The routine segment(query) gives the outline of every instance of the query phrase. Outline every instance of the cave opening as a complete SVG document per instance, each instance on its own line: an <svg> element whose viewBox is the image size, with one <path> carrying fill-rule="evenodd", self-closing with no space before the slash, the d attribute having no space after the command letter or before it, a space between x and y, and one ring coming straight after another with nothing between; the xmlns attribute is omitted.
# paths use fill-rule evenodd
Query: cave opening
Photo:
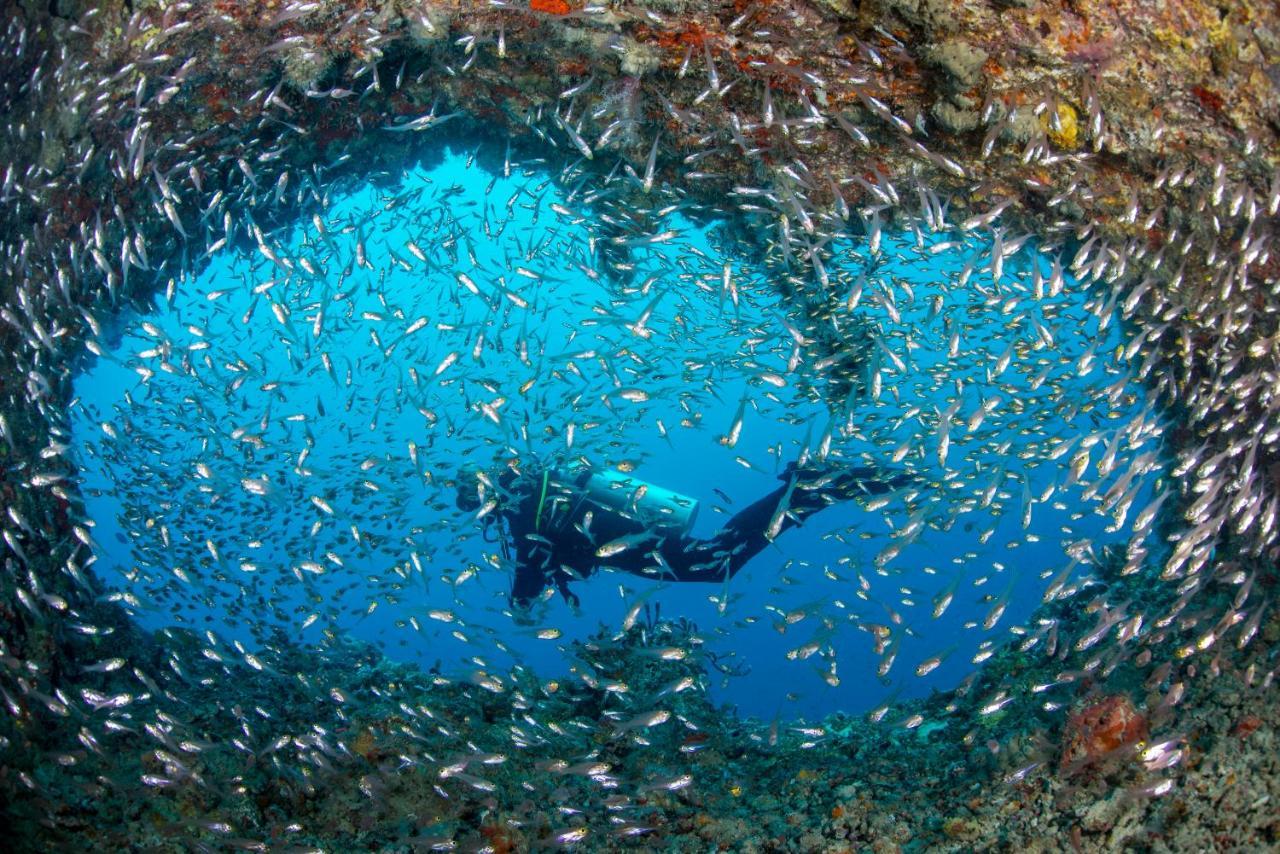
<svg viewBox="0 0 1280 854"><path fill-rule="evenodd" d="M168 281L150 308L127 318L76 382L72 428L101 575L142 626L194 632L206 656L267 668L282 641L322 647L353 638L397 659L465 680L517 666L552 680L574 670L580 646L639 607L691 623L714 697L758 719L857 713L965 684L1008 638L1024 649L1053 647L1057 621L1032 615L1042 604L1093 593L1143 566L1159 499L1161 421L1138 383L1136 349L1125 345L1114 293L1076 278L1066 246L947 222L944 210L877 207L833 213L800 255L750 210L707 207L621 158L610 168L436 130L442 137L400 168L294 191L316 211L264 231L251 217L207 232L214 251ZM741 506L773 488L791 460L910 473L913 486L832 506L777 540L730 583L672 584L606 571L570 585L582 604L573 609L550 587L524 620L511 614L512 553L501 532L453 506L461 460L487 467L583 463L689 494L703 506L692 534L709 537Z"/></svg>

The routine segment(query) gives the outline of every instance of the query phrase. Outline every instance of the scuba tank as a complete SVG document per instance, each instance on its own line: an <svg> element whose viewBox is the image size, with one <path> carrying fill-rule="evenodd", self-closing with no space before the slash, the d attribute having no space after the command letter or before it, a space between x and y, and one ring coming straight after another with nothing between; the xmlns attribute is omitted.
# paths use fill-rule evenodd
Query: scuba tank
<svg viewBox="0 0 1280 854"><path fill-rule="evenodd" d="M583 468L570 471L568 479L577 490L581 490L587 500L594 504L635 520L652 532L679 536L688 534L696 518L699 506L698 500L647 482L628 474L609 469L589 470Z"/></svg>

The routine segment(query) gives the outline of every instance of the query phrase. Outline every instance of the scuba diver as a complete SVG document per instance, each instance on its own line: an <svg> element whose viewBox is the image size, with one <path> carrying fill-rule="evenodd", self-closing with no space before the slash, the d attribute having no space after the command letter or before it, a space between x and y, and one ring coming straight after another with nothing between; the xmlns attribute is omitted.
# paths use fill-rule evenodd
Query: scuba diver
<svg viewBox="0 0 1280 854"><path fill-rule="evenodd" d="M526 609L552 584L576 609L579 599L567 588L570 581L584 579L601 569L618 569L653 580L723 582L732 577L783 532L804 522L809 516L836 502L887 493L916 481L911 475L867 467L799 466L792 462L780 476L784 484L738 512L713 537L702 539L690 535L699 502L617 471L582 467L567 470L508 467L494 474L466 465L458 473L456 506L491 525L505 523L515 551L515 574L510 596L511 606Z"/></svg>

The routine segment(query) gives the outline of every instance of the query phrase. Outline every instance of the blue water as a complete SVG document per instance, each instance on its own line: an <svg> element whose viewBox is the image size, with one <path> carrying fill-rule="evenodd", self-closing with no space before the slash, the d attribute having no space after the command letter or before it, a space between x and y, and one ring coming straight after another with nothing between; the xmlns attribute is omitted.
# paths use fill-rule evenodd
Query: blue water
<svg viewBox="0 0 1280 854"><path fill-rule="evenodd" d="M1075 449L1049 460L1056 442L1091 435L1093 460L1147 405L1114 353L1122 342L1116 321L1103 330L1085 302L1097 296L1068 275L1058 297L1031 295L1032 268L1048 279L1052 260L1029 243L1006 259L998 285L989 271L992 234L886 232L874 258L864 240L839 242L824 267L846 315L872 321L884 343L864 374L881 371L878 400L866 396L842 414L804 392L797 378L815 373L804 360L789 370L802 322L771 285L780 263L726 256L716 227L697 224L674 203L646 233L675 232L663 241L633 247L636 269L620 282L594 262L588 238L608 239L582 198L557 188L541 168L516 166L509 176L486 174L459 149L434 166L410 169L393 190L364 184L331 199L322 236L310 221L268 239L279 265L249 242L221 251L130 324L76 383L74 433L98 555L97 572L149 628L183 624L204 634L213 654L270 662L271 628L310 645L343 634L459 678L522 664L549 678L566 675L576 641L618 626L640 598L668 619L691 619L721 662L750 671L734 677L712 671L714 697L758 718L864 712L885 701L953 687L975 669L974 657L1022 631L1049 584L1070 562L1063 544L1093 542L1067 579L1087 577L1092 553L1129 541L1065 475ZM473 517L455 510L450 479L461 461L588 459L595 465L634 465L634 475L700 500L695 535L709 536L731 513L773 488L786 461L826 452L832 460L911 467L927 485L873 510L854 502L830 508L784 536L727 585L659 585L627 574L602 573L575 585L580 612L553 595L524 627L505 613L511 566ZM943 468L936 423L957 394L960 399ZM1119 441L1114 479L1155 440ZM874 633L887 631L898 652L883 678ZM992 413L971 433L964 422L993 396ZM920 532L889 555L893 532L914 524ZM1155 487L1141 478L1129 525ZM735 447L725 441L743 400L746 412ZM935 620L935 599L950 589L955 601ZM989 629L982 625L1005 595L1008 609ZM942 664L920 677L916 665L941 653ZM1016 338L1008 369L989 375ZM894 309L886 308L878 282L894 289ZM887 462L904 441L912 445L900 464ZM962 330L958 354L948 353L952 329ZM1031 317L1052 335L1038 343Z"/></svg>

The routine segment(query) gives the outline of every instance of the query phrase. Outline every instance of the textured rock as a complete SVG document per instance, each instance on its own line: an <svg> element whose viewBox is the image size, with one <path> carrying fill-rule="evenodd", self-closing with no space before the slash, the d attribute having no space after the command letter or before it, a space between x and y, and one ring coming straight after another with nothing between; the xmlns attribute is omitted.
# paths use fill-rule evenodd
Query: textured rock
<svg viewBox="0 0 1280 854"><path fill-rule="evenodd" d="M946 77L950 87L957 91L964 91L976 85L980 81L982 68L988 57L987 52L981 48L965 42L957 40L945 42L927 49L925 56L927 62L941 70Z"/></svg>
<svg viewBox="0 0 1280 854"><path fill-rule="evenodd" d="M963 134L977 129L980 125L980 113L975 107L959 107L950 100L938 100L931 109L931 114L943 129L951 134Z"/></svg>

